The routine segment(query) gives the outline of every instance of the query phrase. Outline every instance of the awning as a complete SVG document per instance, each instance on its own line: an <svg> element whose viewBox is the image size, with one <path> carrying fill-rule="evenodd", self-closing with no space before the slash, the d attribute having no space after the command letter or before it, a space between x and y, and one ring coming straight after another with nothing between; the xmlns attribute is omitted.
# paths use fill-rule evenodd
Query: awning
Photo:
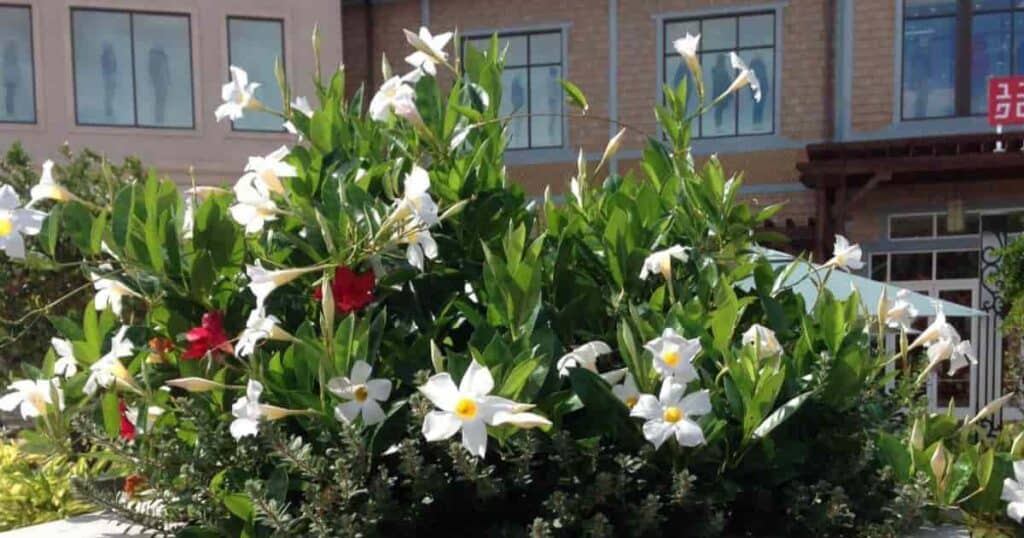
<svg viewBox="0 0 1024 538"><path fill-rule="evenodd" d="M826 286L837 299L846 300L855 290L859 292L862 303L868 312L875 312L883 291L891 302L903 288L897 286L880 282L843 271L835 270L828 277ZM818 296L817 282L824 279L829 270L806 261L798 264L787 277L783 285L790 286L803 297L808 310L812 309ZM906 298L918 311L920 316L933 316L936 312L936 304L939 304L947 317L986 317L987 313L947 301L937 299L911 291ZM756 247L775 267L780 268L789 264L795 259L792 255L766 248ZM743 289L748 291L754 288L754 278L750 277L737 284Z"/></svg>

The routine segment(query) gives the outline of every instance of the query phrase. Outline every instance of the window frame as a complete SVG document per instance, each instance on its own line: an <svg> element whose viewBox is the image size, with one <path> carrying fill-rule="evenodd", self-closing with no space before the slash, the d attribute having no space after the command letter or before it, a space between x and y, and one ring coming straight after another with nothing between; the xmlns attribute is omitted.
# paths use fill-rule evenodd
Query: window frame
<svg viewBox="0 0 1024 538"><path fill-rule="evenodd" d="M8 120L0 119L0 124L7 125L37 125L39 122L38 86L36 78L36 68L34 20L33 6L30 4L21 4L0 2L0 8L17 8L24 9L28 12L29 30L29 55L31 59L30 72L30 78L32 82L32 120Z"/></svg>
<svg viewBox="0 0 1024 538"><path fill-rule="evenodd" d="M973 25L976 15L1001 14L1009 14L1011 18L1010 25L1010 69L1012 74L1017 54L1013 45L1017 31L1014 14L1024 14L1024 6L1018 6L1015 1L1011 0L1009 7L1003 8L975 9L971 0L955 0L955 11L951 14L915 16L907 16L907 0L897 0L899 11L899 53L897 60L900 65L900 74L897 84L898 117L901 122L912 122L966 118L987 118L987 112L975 113L971 111L972 97L972 75L971 70L973 46ZM954 34L957 40L954 50L953 114L917 117L907 117L903 94L906 82L907 63L905 61L907 21L937 19L952 18L954 22Z"/></svg>
<svg viewBox="0 0 1024 538"><path fill-rule="evenodd" d="M568 147L569 132L565 101L560 98L559 103L561 110L561 131L560 144L533 146L532 127L533 118L532 95L532 79L531 70L535 67L551 67L556 66L561 69L561 80L568 80L567 69L567 51L566 28L562 26L552 27L524 28L502 30L470 32L459 36L459 52L462 57L465 53L465 49L472 40L489 39L495 34L499 39L517 37L526 37L526 63L510 66L517 69L525 69L526 73L527 116L526 129L527 146L518 147L506 147L507 152L547 151L564 149ZM531 63L531 37L555 33L559 38L559 46L558 50L559 62L545 62Z"/></svg>
<svg viewBox="0 0 1024 538"><path fill-rule="evenodd" d="M668 70L667 66L669 59L678 55L674 50L670 50L668 39L668 26L672 24L695 22L699 25L703 36L703 22L718 19L733 19L735 23L736 47L721 49L704 49L702 39L698 52L698 57L708 53L736 52L738 54L746 50L759 50L771 48L773 65L770 93L766 98L770 99L772 104L771 129L767 131L747 133L740 133L740 115L738 95L733 103L734 113L734 133L708 136L703 134L702 123L704 118L697 118L700 134L692 136L694 140L745 139L751 137L768 137L777 136L780 132L778 123L779 85L780 50L779 31L781 15L779 8L770 6L749 9L706 12L663 17L659 19L661 41L658 51L660 79L657 91L660 102L664 104L665 98L663 89L667 83ZM740 20L745 17L763 16L769 14L772 18L772 38L771 45L740 46ZM766 81L760 81L763 88Z"/></svg>
<svg viewBox="0 0 1024 538"><path fill-rule="evenodd" d="M240 15L235 15L228 13L225 18L225 22L227 57L227 75L229 80L231 76L230 71L230 66L234 64L232 60L232 51L231 24L232 20L254 22L271 22L276 23L280 26L281 64L282 69L286 74L288 63L286 57L287 56L285 27L285 20L283 17ZM252 128L241 128L237 126L235 121L231 119L230 124L231 132L255 134L278 134L287 132L282 123L278 130Z"/></svg>
<svg viewBox="0 0 1024 538"><path fill-rule="evenodd" d="M71 47L71 65L75 122L76 126L135 129L153 129L173 131L195 131L197 127L195 83L195 70L192 17L190 12L127 9L108 7L70 6L69 11L70 39ZM75 12L99 12L123 14L128 15L130 35L132 76L133 104L133 124L118 124L83 122L79 118L77 75L75 63ZM145 15L175 17L183 17L187 23L189 75L191 102L190 126L169 126L140 124L138 110L137 77L135 61L134 15Z"/></svg>

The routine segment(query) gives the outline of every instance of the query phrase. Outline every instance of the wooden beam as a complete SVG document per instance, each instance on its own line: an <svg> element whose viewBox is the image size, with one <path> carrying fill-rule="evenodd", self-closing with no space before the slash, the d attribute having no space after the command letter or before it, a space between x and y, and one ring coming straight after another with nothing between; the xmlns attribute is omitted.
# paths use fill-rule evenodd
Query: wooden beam
<svg viewBox="0 0 1024 538"><path fill-rule="evenodd" d="M892 177L892 170L880 170L872 176L870 180L862 187L858 191L849 201L849 206L852 207L856 206L869 192L873 190L881 183L891 181Z"/></svg>

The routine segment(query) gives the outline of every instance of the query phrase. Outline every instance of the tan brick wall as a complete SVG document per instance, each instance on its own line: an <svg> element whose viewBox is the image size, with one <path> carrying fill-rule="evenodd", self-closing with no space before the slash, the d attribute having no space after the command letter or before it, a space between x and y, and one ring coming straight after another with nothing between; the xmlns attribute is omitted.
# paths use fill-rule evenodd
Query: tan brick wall
<svg viewBox="0 0 1024 538"><path fill-rule="evenodd" d="M897 31L895 18L896 2L892 0L856 0L854 22L855 39L854 48L854 65L850 114L853 132L860 133L872 131L883 128L892 123L893 109L895 105L894 86L896 78L899 74L899 66L894 63L894 50Z"/></svg>

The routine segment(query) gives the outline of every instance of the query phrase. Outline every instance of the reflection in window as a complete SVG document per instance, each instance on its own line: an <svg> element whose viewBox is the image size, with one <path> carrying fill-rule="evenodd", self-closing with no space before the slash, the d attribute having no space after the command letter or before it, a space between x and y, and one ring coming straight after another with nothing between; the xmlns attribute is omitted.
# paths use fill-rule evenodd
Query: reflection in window
<svg viewBox="0 0 1024 538"><path fill-rule="evenodd" d="M499 34L499 50L505 53L505 69L502 80L502 96L499 115L508 118L508 147L512 149L563 147L563 92L558 82L563 76L562 34L556 30L525 34ZM466 39L465 44L485 53L490 49L490 37Z"/></svg>
<svg viewBox="0 0 1024 538"><path fill-rule="evenodd" d="M904 0L902 90L902 116L906 119L945 117L961 115L983 115L987 113L987 85L990 77L1024 73L1024 2L1016 0Z"/></svg>
<svg viewBox="0 0 1024 538"><path fill-rule="evenodd" d="M758 78L762 88L762 100L755 103L752 92L746 91L729 96L693 124L694 136L713 137L760 134L771 134L774 130L775 47L775 13L759 13L748 15L707 18L665 22L663 51L663 76L670 89L675 89L684 78L692 91L693 82L687 68L673 47L673 41L688 34L701 35L698 53L708 102L724 92L732 83L736 75L729 58L730 52L736 51ZM688 91L688 109L696 112L698 92Z"/></svg>
<svg viewBox="0 0 1024 538"><path fill-rule="evenodd" d="M926 215L896 216L890 217L890 238L896 239L903 238L908 238L931 237L934 235L933 228L934 216L930 214Z"/></svg>
<svg viewBox="0 0 1024 538"><path fill-rule="evenodd" d="M284 65L283 21L278 20L229 17L228 22L229 60L230 64L241 68L247 72L250 81L260 85L255 92L256 98L273 110L283 110L283 101L276 79L274 66L278 58ZM284 130L281 119L271 114L257 111L248 111L244 117L233 122L234 130L268 131L275 132Z"/></svg>
<svg viewBox="0 0 1024 538"><path fill-rule="evenodd" d="M0 89L0 122L20 122L33 123L35 118L34 73L30 8L18 6L0 6L0 81L2 85Z"/></svg>
<svg viewBox="0 0 1024 538"><path fill-rule="evenodd" d="M190 21L187 15L158 14L74 9L72 13L76 115L78 124L95 125L120 125L171 128L193 128L193 107Z"/></svg>

